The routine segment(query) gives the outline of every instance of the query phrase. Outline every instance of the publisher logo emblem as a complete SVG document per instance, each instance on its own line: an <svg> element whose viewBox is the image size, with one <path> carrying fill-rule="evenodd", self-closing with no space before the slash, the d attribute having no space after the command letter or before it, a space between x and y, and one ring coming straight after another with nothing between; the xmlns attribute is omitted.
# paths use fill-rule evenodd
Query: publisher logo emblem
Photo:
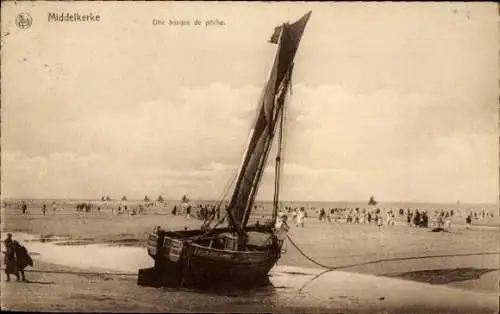
<svg viewBox="0 0 500 314"><path fill-rule="evenodd" d="M32 17L27 13L23 13L25 12L17 14L15 21L16 25L21 29L28 29L32 24Z"/></svg>

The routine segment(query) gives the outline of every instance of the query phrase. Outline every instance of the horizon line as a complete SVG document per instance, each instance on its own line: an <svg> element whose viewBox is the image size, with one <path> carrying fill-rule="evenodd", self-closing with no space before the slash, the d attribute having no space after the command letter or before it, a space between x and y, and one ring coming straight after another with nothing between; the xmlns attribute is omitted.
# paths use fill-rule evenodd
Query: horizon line
<svg viewBox="0 0 500 314"><path fill-rule="evenodd" d="M399 200L397 201L391 200L385 201L377 201L377 204L372 206L380 204L403 204L407 203L416 204L444 204L449 205L453 204L458 206L463 205L474 205L478 204L485 205L499 205L499 202L476 202L470 201L457 203L452 201L405 201ZM55 197L51 198L35 197L8 197L2 196L2 201L5 200L77 200L98 201L102 201L101 198L67 198ZM370 206L366 200L362 201L356 200L306 200L280 200L280 203L354 203L356 204L365 203ZM201 198L197 199L191 198L190 202L227 202L230 200L224 200L205 198ZM144 201L142 198L127 198L127 201ZM268 200L262 199L260 200L255 200L254 203L263 202L273 202L273 199ZM181 199L174 199L166 198L162 196L165 201L181 201ZM110 201L122 201L121 198L112 199ZM156 202L157 198L151 198L150 202Z"/></svg>

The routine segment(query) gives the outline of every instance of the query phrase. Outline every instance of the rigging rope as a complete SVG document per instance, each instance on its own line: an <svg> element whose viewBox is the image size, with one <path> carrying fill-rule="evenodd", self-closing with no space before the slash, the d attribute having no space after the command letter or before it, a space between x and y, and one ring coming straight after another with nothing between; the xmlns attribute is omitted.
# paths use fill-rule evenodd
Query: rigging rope
<svg viewBox="0 0 500 314"><path fill-rule="evenodd" d="M219 211L231 187L236 179L237 175L237 169L233 172L232 179L228 181L228 183L223 191L223 192L219 200L217 207ZM215 215L211 215L210 219L205 219L202 225L202 227L207 227L207 229L215 218ZM207 232L212 230L219 225L220 221L218 223L211 228L208 229ZM223 217L221 221L223 221L227 218L228 214L226 210L226 213L224 217Z"/></svg>
<svg viewBox="0 0 500 314"><path fill-rule="evenodd" d="M236 179L237 175L237 171L236 170L233 174L232 178L228 183L221 196L217 206L219 211L230 189ZM212 215L209 219L205 220L202 226L203 227L204 226L209 227L210 223L214 220L215 216L216 215ZM228 214L226 210L226 213L222 220L225 220ZM213 227L208 229L210 230L215 228L219 223L218 223Z"/></svg>

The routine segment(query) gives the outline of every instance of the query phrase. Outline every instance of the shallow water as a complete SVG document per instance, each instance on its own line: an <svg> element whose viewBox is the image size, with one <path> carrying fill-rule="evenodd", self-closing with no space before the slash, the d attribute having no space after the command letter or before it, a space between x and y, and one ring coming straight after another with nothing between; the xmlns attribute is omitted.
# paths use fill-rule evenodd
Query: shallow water
<svg viewBox="0 0 500 314"><path fill-rule="evenodd" d="M15 239L20 241L28 250L33 255L43 262L51 263L64 266L77 267L83 269L99 269L111 271L118 271L128 273L137 274L138 269L152 267L154 262L149 256L145 248L125 246L121 246L101 244L90 244L72 245L74 242L62 237L43 237L22 233L15 233ZM287 266L275 266L272 272L275 275L286 274L299 275L311 277L321 272L322 269ZM6 235L2 233L2 239Z"/></svg>
<svg viewBox="0 0 500 314"><path fill-rule="evenodd" d="M16 233L15 238L24 244L28 251L42 261L59 265L76 267L84 269L99 269L133 273L136 274L139 268L151 267L153 263L152 259L148 256L146 250L138 247L118 246L112 246L101 244L61 245L73 243L66 238L60 237L50 237L48 242L47 238L23 233ZM4 233L1 238L4 238Z"/></svg>

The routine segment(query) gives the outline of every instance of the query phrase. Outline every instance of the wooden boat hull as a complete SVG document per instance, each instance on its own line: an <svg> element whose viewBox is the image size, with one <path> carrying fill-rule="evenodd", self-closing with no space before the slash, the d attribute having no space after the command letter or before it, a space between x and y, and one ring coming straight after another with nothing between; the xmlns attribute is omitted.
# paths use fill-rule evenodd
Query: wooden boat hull
<svg viewBox="0 0 500 314"><path fill-rule="evenodd" d="M152 269L140 270L139 275L139 284L148 285L157 285L177 287L219 287L227 285L232 286L258 286L268 282L267 274L281 256L281 246L283 241L276 237L273 232L264 230L262 234L270 236L273 241L266 246L258 250L248 251L239 251L223 249L216 249L186 240L189 235L185 232L165 233L154 233L149 236L148 247L148 254L155 260L155 265ZM219 234L227 230L220 228ZM197 230L191 230L191 234L196 234Z"/></svg>
<svg viewBox="0 0 500 314"><path fill-rule="evenodd" d="M188 284L205 286L208 285L221 285L225 284L243 286L252 286L262 284L266 279L268 273L280 257L280 254L272 249L259 252L242 252L218 251L191 244L185 251L186 257L186 266L185 273L187 277Z"/></svg>

